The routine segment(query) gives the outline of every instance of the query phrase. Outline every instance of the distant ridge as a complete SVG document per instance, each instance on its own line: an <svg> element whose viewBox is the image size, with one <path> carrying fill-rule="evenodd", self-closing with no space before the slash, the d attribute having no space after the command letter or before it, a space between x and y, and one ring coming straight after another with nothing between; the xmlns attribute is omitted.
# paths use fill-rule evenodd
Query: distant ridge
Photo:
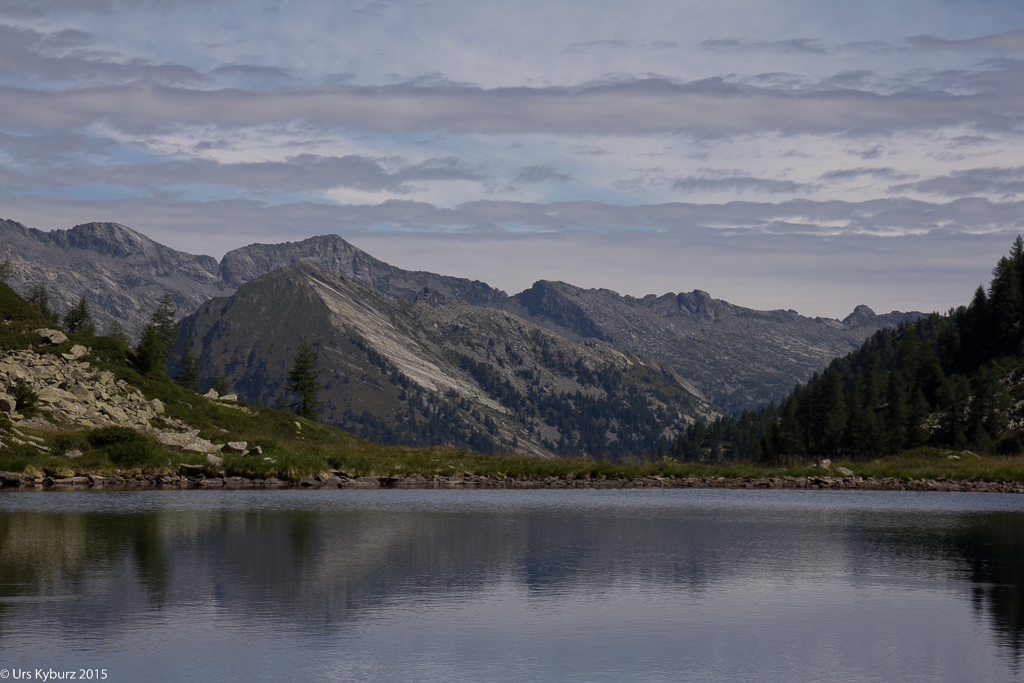
<svg viewBox="0 0 1024 683"><path fill-rule="evenodd" d="M124 225L107 222L86 223L67 230L39 231L12 220L0 220L0 258L10 257L14 269L9 283L24 294L37 282L47 285L55 309L62 313L85 294L101 332L116 318L135 339L165 291L170 292L181 317L192 313L210 298L230 296L243 284L285 266L303 262L354 279L384 294L413 302L425 287L448 300L497 308L550 329L570 340L592 340L657 360L683 375L727 410L739 410L784 397L793 385L855 348L876 329L918 319L923 314L895 312L879 315L861 305L843 320L803 317L793 311L759 311L736 306L702 291L635 298L604 289L582 289L566 283L542 280L514 297L481 281L392 267L333 234L277 244L253 244L228 252L219 263L213 257L186 253L167 247Z"/></svg>

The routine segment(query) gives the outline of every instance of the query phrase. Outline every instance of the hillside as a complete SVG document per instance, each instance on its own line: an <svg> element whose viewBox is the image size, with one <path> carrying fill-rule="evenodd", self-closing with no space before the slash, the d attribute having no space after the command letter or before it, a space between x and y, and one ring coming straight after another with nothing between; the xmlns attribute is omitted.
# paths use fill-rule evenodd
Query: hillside
<svg viewBox="0 0 1024 683"><path fill-rule="evenodd" d="M736 306L700 291L635 298L604 289L583 289L561 282L538 281L533 287L498 304L501 308L553 330L570 339L597 339L623 351L645 354L663 360L703 389L713 401L728 411L738 411L784 398L796 382L804 380L828 362L857 348L876 329L919 318L920 314L894 312L879 316L862 304L843 321L802 316L793 311L760 311Z"/></svg>
<svg viewBox="0 0 1024 683"><path fill-rule="evenodd" d="M976 457L976 453L1018 455L1024 448L1024 240L1019 235L1008 255L997 261L989 288L978 287L970 303L951 309L946 316L932 315L873 333L857 350L833 360L775 406L709 424L697 423L676 441L673 452L680 457L702 459L711 451L771 464L806 458L841 458L860 462L923 447L954 449L949 458Z"/></svg>
<svg viewBox="0 0 1024 683"><path fill-rule="evenodd" d="M243 400L264 405L287 399L283 393L286 375L303 336L318 348L325 407L321 420L386 443L459 445L483 452L517 452L545 457L576 454L617 456L642 454L671 439L697 417L714 418L721 413L695 386L660 362L593 342L573 342L502 311L448 299L435 290L424 287L413 301L392 297L346 276L299 262L246 283L231 297L213 299L179 325L181 344L191 341L206 373L221 366Z"/></svg>

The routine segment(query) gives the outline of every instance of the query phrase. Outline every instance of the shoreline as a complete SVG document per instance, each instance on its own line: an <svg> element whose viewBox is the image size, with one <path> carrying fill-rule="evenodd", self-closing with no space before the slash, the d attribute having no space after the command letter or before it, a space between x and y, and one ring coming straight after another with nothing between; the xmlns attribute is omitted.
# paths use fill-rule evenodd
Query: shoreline
<svg viewBox="0 0 1024 683"><path fill-rule="evenodd" d="M219 475L136 475L132 477L90 475L61 478L32 476L26 473L0 472L0 491L50 490L55 491L81 490L258 489L380 489L385 488L484 489L546 489L611 488L854 490L1004 493L1024 493L1024 482L1003 481L995 482L968 480L818 476L771 476L758 478L718 476L683 477L667 476L646 476L634 478L573 478L529 476L515 477L466 473L454 476L435 475L430 478L419 475L370 476L354 477L336 471L329 474L297 480L259 479Z"/></svg>

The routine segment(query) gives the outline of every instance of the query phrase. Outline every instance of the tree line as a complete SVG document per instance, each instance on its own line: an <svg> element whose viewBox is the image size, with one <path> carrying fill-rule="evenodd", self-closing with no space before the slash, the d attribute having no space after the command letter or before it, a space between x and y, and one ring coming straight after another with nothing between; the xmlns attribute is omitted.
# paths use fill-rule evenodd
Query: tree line
<svg viewBox="0 0 1024 683"><path fill-rule="evenodd" d="M969 304L950 309L945 316L934 313L916 321L877 331L856 351L835 360L808 381L797 385L785 401L709 423L693 424L667 447L668 454L684 460L749 460L765 464L780 464L794 459L821 458L871 459L926 445L1014 455L1024 450L1019 434L1009 427L1008 410L1014 402L1010 387L1024 375L1024 240L1018 235L1009 252L994 267L989 287L979 286Z"/></svg>

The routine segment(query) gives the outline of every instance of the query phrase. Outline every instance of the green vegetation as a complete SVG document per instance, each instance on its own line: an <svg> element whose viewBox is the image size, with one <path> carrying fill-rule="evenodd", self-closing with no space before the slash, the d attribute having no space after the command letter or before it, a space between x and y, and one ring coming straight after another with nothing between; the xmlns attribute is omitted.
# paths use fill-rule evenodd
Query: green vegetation
<svg viewBox="0 0 1024 683"><path fill-rule="evenodd" d="M319 379L321 371L317 369L318 350L308 343L307 338L303 335L291 369L288 374L288 390L297 396L296 402L291 405L292 410L299 416L312 420L316 419L324 404L318 397L321 387Z"/></svg>
<svg viewBox="0 0 1024 683"><path fill-rule="evenodd" d="M1011 409L1024 395L1024 239L1017 237L1008 256L997 262L988 291L979 286L970 305L952 308L945 317L935 313L912 323L876 332L857 351L833 361L823 372L795 389L785 402L707 424L691 425L667 450L682 460L749 460L769 466L822 457L862 462L926 446L1007 455L1022 453L1022 424Z"/></svg>
<svg viewBox="0 0 1024 683"><path fill-rule="evenodd" d="M68 333L86 336L94 336L96 331L95 326L87 300L82 296L77 303L68 310L63 319L63 324L64 328Z"/></svg>

